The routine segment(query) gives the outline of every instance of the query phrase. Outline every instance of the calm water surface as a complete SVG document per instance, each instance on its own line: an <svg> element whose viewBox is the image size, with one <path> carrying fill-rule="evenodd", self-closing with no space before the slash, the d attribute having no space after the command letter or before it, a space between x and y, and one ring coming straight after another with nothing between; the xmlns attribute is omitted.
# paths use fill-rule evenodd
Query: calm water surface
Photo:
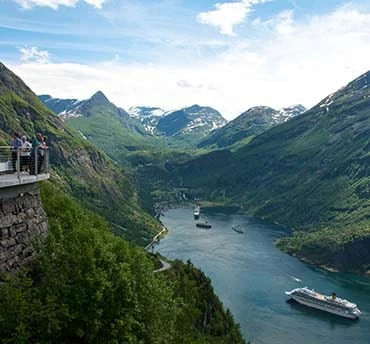
<svg viewBox="0 0 370 344"><path fill-rule="evenodd" d="M370 344L370 279L350 274L328 272L311 266L281 252L273 245L273 241L286 234L288 230L282 226L272 225L256 219L239 215L203 211L202 216L204 220L208 220L212 225L211 230L196 228L192 208L178 208L167 211L160 221L170 230L168 234L155 249L168 258L185 261L190 258L193 264L202 269L211 279L216 292L226 307L230 308L244 335L255 344ZM293 288L307 286L325 294L335 291L338 296L357 303L363 314L359 320L346 319L300 305L294 302L288 302L284 292ZM244 234L237 233L230 228L238 223L244 228Z"/></svg>

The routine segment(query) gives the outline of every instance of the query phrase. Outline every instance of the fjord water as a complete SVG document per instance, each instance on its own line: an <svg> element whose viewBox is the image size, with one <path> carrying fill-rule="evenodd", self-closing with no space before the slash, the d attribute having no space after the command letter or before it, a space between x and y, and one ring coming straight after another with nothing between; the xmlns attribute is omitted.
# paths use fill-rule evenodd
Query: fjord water
<svg viewBox="0 0 370 344"><path fill-rule="evenodd" d="M211 279L216 293L220 298L225 306L231 310L243 333L254 344L370 344L370 278L350 274L329 272L306 264L295 258L285 254L275 247L273 243L276 239L290 233L286 227L270 224L254 218L214 211L205 213L202 208L202 218L213 224L211 229L196 228L192 208L169 209L161 218L162 223L169 229L169 233L154 250L171 259L179 259L185 262L189 259ZM284 291L307 286L325 294L336 292L339 297L355 302L363 313L360 319L355 320L343 318L288 301ZM244 235L233 231L231 226L240 224L244 230Z"/></svg>

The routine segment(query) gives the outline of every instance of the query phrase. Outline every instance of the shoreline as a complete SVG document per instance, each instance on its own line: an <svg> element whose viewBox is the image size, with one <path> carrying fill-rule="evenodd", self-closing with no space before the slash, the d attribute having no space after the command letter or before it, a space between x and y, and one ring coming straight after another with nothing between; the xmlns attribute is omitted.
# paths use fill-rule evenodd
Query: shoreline
<svg viewBox="0 0 370 344"><path fill-rule="evenodd" d="M355 275L369 277L370 279L370 270L364 271L366 272L361 272L353 270L342 270L339 268L333 266L322 264L316 263L308 258L300 255L296 253L289 253L285 251L280 249L281 253L282 252L298 259L305 263L310 265L316 268L319 268L326 271L334 273L350 273Z"/></svg>
<svg viewBox="0 0 370 344"><path fill-rule="evenodd" d="M162 222L161 221L162 226L162 230L154 236L150 243L145 246L144 249L147 250L152 246L157 243L158 243L159 239L168 233L168 228L164 226Z"/></svg>
<svg viewBox="0 0 370 344"><path fill-rule="evenodd" d="M283 250L279 250L284 253L292 256L300 260L305 263L315 267L323 269L323 270L335 273L341 272L341 271L333 267L327 265L314 263L314 262L310 260L306 257L300 256L294 253L287 253L287 252Z"/></svg>

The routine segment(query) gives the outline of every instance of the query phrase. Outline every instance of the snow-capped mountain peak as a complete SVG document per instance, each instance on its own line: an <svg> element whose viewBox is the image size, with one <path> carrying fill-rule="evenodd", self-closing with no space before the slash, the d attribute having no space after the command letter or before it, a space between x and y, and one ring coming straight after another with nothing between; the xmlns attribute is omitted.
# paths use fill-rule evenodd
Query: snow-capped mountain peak
<svg viewBox="0 0 370 344"><path fill-rule="evenodd" d="M130 107L128 110L129 115L134 118L140 120L144 127L146 131L150 133L155 134L156 128L159 118L163 117L166 113L166 111L161 108L157 107L143 106L137 106L133 107Z"/></svg>
<svg viewBox="0 0 370 344"><path fill-rule="evenodd" d="M282 108L278 110L278 114L279 120L278 122L284 122L290 119L291 118L296 116L306 111L306 109L303 105L299 104L298 104Z"/></svg>
<svg viewBox="0 0 370 344"><path fill-rule="evenodd" d="M131 117L142 119L142 118L155 117L160 117L162 116L167 112L161 108L157 107L143 106L135 106L129 108L128 111Z"/></svg>
<svg viewBox="0 0 370 344"><path fill-rule="evenodd" d="M141 106L131 107L128 111L131 116L139 119L147 131L153 134L169 136L175 135L181 133L186 134L195 133L206 135L211 131L225 125L227 121L219 114L219 112L209 107L204 107L197 105L193 105L179 110L164 111L162 108L156 107Z"/></svg>

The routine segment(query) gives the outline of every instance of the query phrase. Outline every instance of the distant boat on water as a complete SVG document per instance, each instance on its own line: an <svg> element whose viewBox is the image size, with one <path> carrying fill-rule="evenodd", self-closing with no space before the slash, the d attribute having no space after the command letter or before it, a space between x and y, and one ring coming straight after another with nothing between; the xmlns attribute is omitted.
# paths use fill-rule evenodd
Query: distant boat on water
<svg viewBox="0 0 370 344"><path fill-rule="evenodd" d="M238 225L233 225L232 228L235 232L242 234L244 233L244 231L241 226L240 224L236 224Z"/></svg>
<svg viewBox="0 0 370 344"><path fill-rule="evenodd" d="M195 205L194 212L194 219L199 219L200 213L200 207L198 204L196 207Z"/></svg>
<svg viewBox="0 0 370 344"><path fill-rule="evenodd" d="M200 228L204 228L208 229L212 227L213 226L209 223L207 222L209 221L200 221L196 223L196 226Z"/></svg>

